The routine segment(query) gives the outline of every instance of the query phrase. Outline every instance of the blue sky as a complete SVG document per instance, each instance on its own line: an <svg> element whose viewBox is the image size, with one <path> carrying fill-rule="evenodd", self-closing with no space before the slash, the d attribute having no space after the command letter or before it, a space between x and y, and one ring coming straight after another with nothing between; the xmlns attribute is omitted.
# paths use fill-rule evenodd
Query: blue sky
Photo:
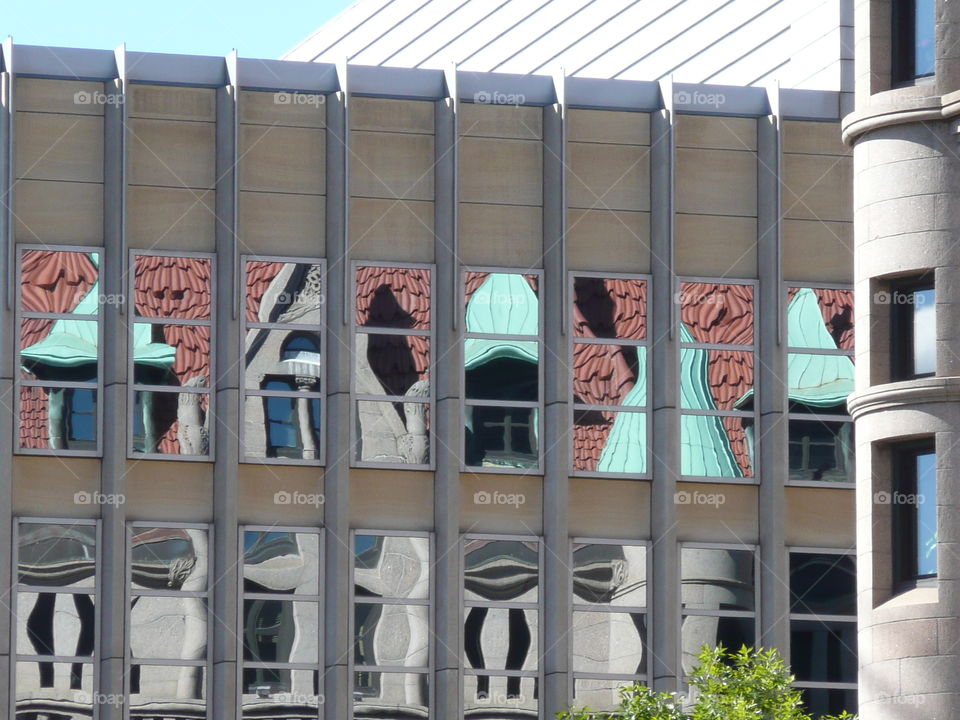
<svg viewBox="0 0 960 720"><path fill-rule="evenodd" d="M0 20L0 39L12 35L15 43L111 49L126 41L129 50L223 56L235 48L241 56L260 58L277 58L341 10L350 5L353 0L281 0L254 2L250 0L4 0Z"/></svg>

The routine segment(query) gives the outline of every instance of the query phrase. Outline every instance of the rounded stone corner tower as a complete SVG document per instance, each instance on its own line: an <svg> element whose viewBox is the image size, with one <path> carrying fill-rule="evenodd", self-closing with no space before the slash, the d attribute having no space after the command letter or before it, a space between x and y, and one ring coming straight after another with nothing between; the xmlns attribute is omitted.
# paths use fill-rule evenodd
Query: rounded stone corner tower
<svg viewBox="0 0 960 720"><path fill-rule="evenodd" d="M952 469L960 467L960 156L960 3L953 0L862 0L856 3L855 111L843 120L843 140L854 147L855 265L857 322L856 391L848 402L856 424L860 720L952 720L960 717L960 482Z"/></svg>

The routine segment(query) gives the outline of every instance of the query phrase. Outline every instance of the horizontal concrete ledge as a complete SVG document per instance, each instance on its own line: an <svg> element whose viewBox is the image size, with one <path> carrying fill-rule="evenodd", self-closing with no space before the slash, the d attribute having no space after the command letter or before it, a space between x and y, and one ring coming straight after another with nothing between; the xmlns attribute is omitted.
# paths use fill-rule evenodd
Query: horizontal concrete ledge
<svg viewBox="0 0 960 720"><path fill-rule="evenodd" d="M841 129L841 140L848 145L853 145L860 136L868 132L887 127L904 124L924 122L944 119L942 104L938 103L927 107L892 110L880 113L871 112L865 114L853 113L843 119Z"/></svg>
<svg viewBox="0 0 960 720"><path fill-rule="evenodd" d="M960 376L924 378L875 386L863 391L854 392L848 399L848 409L854 420L874 412L914 405L945 402L955 402L960 400Z"/></svg>

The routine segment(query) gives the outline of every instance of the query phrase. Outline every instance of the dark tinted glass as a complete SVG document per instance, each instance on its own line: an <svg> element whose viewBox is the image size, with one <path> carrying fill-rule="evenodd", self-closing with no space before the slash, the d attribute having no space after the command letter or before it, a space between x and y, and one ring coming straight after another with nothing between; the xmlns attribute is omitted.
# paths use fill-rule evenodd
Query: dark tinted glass
<svg viewBox="0 0 960 720"><path fill-rule="evenodd" d="M791 613L826 615L851 615L856 613L856 585L855 562L854 557L845 555L801 553L790 553L790 575Z"/></svg>

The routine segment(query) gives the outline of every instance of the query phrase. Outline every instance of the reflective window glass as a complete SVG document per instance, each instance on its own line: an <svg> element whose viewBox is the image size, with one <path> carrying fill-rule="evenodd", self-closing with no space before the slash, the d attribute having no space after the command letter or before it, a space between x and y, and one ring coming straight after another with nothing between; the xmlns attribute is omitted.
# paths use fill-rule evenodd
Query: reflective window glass
<svg viewBox="0 0 960 720"><path fill-rule="evenodd" d="M791 613L797 613L819 615L854 615L856 611L856 578L854 557L846 555L792 552L790 556L790 577Z"/></svg>
<svg viewBox="0 0 960 720"><path fill-rule="evenodd" d="M645 546L598 543L576 543L573 548L573 588L575 604L591 604L621 607L643 608L647 607L647 552Z"/></svg>
<svg viewBox="0 0 960 720"><path fill-rule="evenodd" d="M469 600L494 602L502 601L537 602L540 571L538 543L530 541L487 539L471 539L466 542L464 564L465 598Z"/></svg>
<svg viewBox="0 0 960 720"><path fill-rule="evenodd" d="M288 532L278 528L274 530L248 530L243 533L243 587L245 592L256 593L285 593L307 595L319 595L320 542L318 533Z"/></svg>
<svg viewBox="0 0 960 720"><path fill-rule="evenodd" d="M755 607L755 554L748 550L693 547L683 547L681 553L682 601L684 610L724 610L753 611Z"/></svg>
<svg viewBox="0 0 960 720"><path fill-rule="evenodd" d="M795 620L791 622L791 670L799 682L839 682L853 684L857 682L857 627L855 619L847 622L825 621L819 620Z"/></svg>
<svg viewBox="0 0 960 720"><path fill-rule="evenodd" d="M936 374L936 293L931 280L913 279L899 283L886 292L877 292L873 298L877 304L889 303L891 307L891 339L892 380L903 380Z"/></svg>
<svg viewBox="0 0 960 720"><path fill-rule="evenodd" d="M206 667L199 665L180 665L172 664L154 665L143 663L137 663L130 666L128 677L129 689L129 703L131 714L135 717L154 717L158 707L176 706L178 712L189 717L206 717L208 676Z"/></svg>
<svg viewBox="0 0 960 720"><path fill-rule="evenodd" d="M572 636L573 672L644 676L647 671L647 653L645 648L646 628L646 613L582 612L573 612Z"/></svg>
<svg viewBox="0 0 960 720"><path fill-rule="evenodd" d="M430 542L428 537L374 535L356 534L355 539L354 584L357 598L381 598L425 600L429 598L430 584Z"/></svg>
<svg viewBox="0 0 960 720"><path fill-rule="evenodd" d="M97 530L94 524L49 523L19 522L18 527L17 558L18 581L21 585L30 586L81 588L95 588L97 556Z"/></svg>
<svg viewBox="0 0 960 720"><path fill-rule="evenodd" d="M739 650L742 646L752 647L756 646L756 620L752 617L697 615L685 615L682 620L681 637L682 655L683 659L682 668L684 674L689 675L699 664L697 658L704 646L715 647L722 646L729 650Z"/></svg>
<svg viewBox="0 0 960 720"><path fill-rule="evenodd" d="M93 717L95 687L94 682L94 663L56 662L48 660L23 660L15 663L15 682L16 720L45 717L54 709L57 713L56 717ZM64 716L65 711L72 714Z"/></svg>
<svg viewBox="0 0 960 720"><path fill-rule="evenodd" d="M430 675L426 673L404 673L373 671L365 671L354 672L354 709L355 717L369 718L373 720L393 720L399 717L428 717L430 702Z"/></svg>
<svg viewBox="0 0 960 720"><path fill-rule="evenodd" d="M480 674L470 674L463 677L464 709L466 713L491 717L538 717L539 709L539 677L503 676Z"/></svg>

